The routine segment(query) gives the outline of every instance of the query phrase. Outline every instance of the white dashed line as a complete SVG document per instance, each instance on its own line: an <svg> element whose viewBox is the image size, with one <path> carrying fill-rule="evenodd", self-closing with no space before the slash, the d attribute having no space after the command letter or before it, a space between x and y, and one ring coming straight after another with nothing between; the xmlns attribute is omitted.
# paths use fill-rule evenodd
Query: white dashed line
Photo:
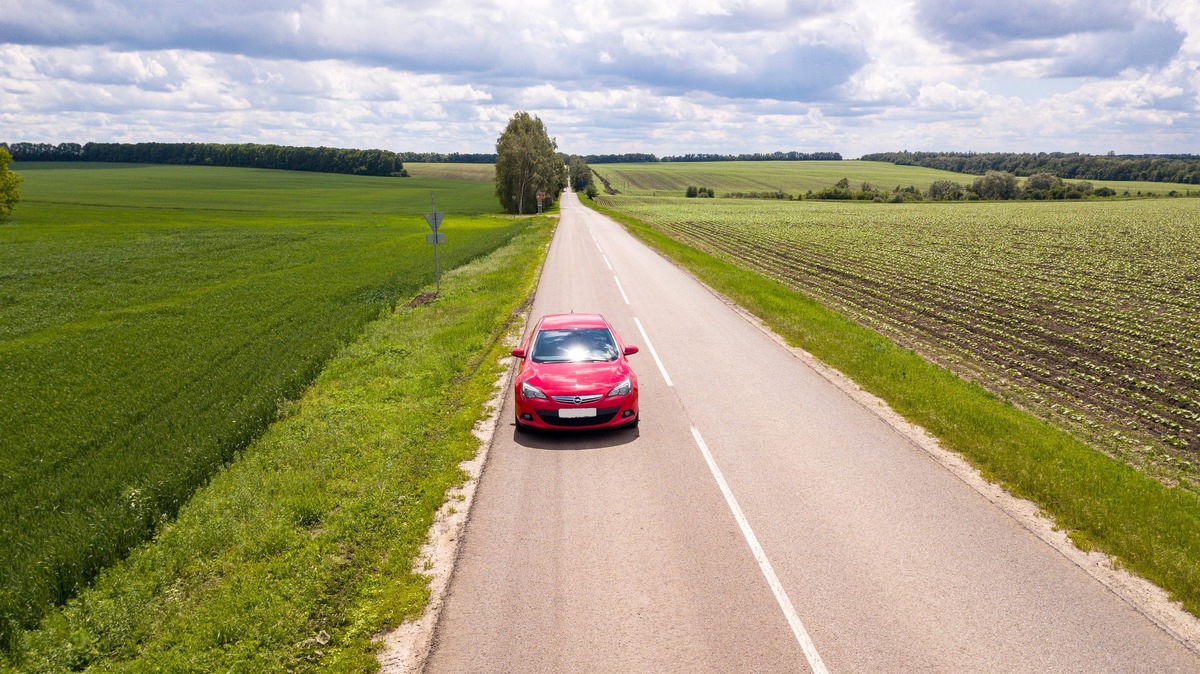
<svg viewBox="0 0 1200 674"><path fill-rule="evenodd" d="M704 441L696 427L690 429L700 449L744 536L783 613L814 674L829 674L825 666L768 559Z"/></svg>
<svg viewBox="0 0 1200 674"><path fill-rule="evenodd" d="M624 301L626 305L631 305L630 301L623 288L618 278L614 275L613 277Z"/></svg>
<svg viewBox="0 0 1200 674"><path fill-rule="evenodd" d="M813 643L765 553L697 428L692 427L691 432L713 476L740 528L792 631L814 674L829 674ZM673 387L673 382L639 319L634 317L635 323L644 341L645 347L650 353L668 387ZM614 275L614 280L626 305L631 304L618 277ZM612 266L597 240L596 244L607 266L612 271Z"/></svg>
<svg viewBox="0 0 1200 674"><path fill-rule="evenodd" d="M650 353L653 359L657 365L666 383L669 387L673 387L673 383L642 325L637 317L634 318L635 323L641 334L647 349Z"/></svg>

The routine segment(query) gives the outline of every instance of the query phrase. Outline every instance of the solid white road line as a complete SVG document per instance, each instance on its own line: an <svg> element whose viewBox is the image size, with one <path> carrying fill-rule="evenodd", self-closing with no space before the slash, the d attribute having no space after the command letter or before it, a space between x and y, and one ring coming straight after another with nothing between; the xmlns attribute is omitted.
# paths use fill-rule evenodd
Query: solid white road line
<svg viewBox="0 0 1200 674"><path fill-rule="evenodd" d="M642 336L647 349L649 350L663 377L666 383L669 387L673 387L673 383L657 353L652 345L648 336L638 318L634 316L634 321Z"/></svg>
<svg viewBox="0 0 1200 674"><path fill-rule="evenodd" d="M825 666L768 559L704 441L697 428L692 427L691 431L750 548L782 611L814 674L829 674Z"/></svg>
<svg viewBox="0 0 1200 674"><path fill-rule="evenodd" d="M614 275L613 277L626 305L631 305L630 301L623 288L617 276Z"/></svg>

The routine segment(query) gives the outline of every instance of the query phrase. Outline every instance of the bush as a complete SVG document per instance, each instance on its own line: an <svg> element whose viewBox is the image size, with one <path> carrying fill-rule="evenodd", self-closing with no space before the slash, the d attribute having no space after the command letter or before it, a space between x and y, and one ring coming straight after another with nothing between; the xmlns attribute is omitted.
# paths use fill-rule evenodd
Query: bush
<svg viewBox="0 0 1200 674"><path fill-rule="evenodd" d="M835 187L823 188L817 192L809 194L807 198L829 200L853 200L856 194L846 187Z"/></svg>
<svg viewBox="0 0 1200 674"><path fill-rule="evenodd" d="M975 179L970 187L970 191L978 195L980 199L999 200L1015 199L1019 192L1015 175L1001 171L988 171L985 175Z"/></svg>
<svg viewBox="0 0 1200 674"><path fill-rule="evenodd" d="M937 180L932 183L927 191L927 197L931 200L938 201L959 200L963 198L965 194L965 188L960 184L956 182L948 180Z"/></svg>
<svg viewBox="0 0 1200 674"><path fill-rule="evenodd" d="M780 191L773 192L737 192L727 193L723 195L726 198L749 199L764 199L791 200L797 199L794 195Z"/></svg>
<svg viewBox="0 0 1200 674"><path fill-rule="evenodd" d="M1031 176L1025 181L1025 190L1039 190L1048 191L1063 184L1057 176L1047 172L1041 172Z"/></svg>

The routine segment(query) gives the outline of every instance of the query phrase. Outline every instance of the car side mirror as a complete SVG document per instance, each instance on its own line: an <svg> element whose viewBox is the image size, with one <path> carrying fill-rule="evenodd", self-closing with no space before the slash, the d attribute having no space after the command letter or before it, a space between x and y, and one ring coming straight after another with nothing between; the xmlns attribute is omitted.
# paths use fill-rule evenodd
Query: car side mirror
<svg viewBox="0 0 1200 674"><path fill-rule="evenodd" d="M516 348L511 351L512 356L520 359L524 359L526 355L525 350L520 348Z"/></svg>
<svg viewBox="0 0 1200 674"><path fill-rule="evenodd" d="M624 350L624 354L626 356L635 354L639 352L639 348L635 345L627 345Z"/></svg>

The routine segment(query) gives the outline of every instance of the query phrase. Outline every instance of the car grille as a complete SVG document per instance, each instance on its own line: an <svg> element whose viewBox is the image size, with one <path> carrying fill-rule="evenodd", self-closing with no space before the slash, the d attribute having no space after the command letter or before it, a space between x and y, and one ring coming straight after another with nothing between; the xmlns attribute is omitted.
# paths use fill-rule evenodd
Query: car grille
<svg viewBox="0 0 1200 674"><path fill-rule="evenodd" d="M619 407L598 409L596 417L572 418L560 418L556 411L537 411L538 415L544 423L555 426L566 427L572 427L589 426L605 424L613 419L619 411Z"/></svg>
<svg viewBox="0 0 1200 674"><path fill-rule="evenodd" d="M595 402L603 397L603 394L590 394L592 395L562 396L552 396L552 399L557 402L563 404L583 404Z"/></svg>

